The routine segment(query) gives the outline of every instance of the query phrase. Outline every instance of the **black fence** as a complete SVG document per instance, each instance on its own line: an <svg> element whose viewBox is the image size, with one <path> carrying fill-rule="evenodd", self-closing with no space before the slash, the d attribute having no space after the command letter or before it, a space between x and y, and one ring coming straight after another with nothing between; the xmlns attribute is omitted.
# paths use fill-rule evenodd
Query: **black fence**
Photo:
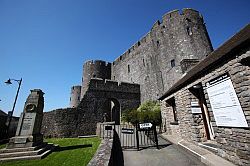
<svg viewBox="0 0 250 166"><path fill-rule="evenodd" d="M123 124L117 125L109 123L110 124L103 123L98 127L100 127L99 136L104 139L107 138L111 139L113 136L114 131L116 131L117 135L118 135L120 140L121 146L124 149L135 149L139 150L145 148L152 147L156 146L158 149L158 141L156 129L156 126L153 125L149 127L142 127L138 124L134 126L132 125L127 124Z"/></svg>

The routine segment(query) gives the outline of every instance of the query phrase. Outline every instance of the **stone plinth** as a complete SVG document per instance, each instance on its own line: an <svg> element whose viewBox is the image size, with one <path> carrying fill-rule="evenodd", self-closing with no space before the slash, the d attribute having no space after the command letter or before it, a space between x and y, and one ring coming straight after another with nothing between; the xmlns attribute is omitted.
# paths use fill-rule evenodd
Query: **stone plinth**
<svg viewBox="0 0 250 166"><path fill-rule="evenodd" d="M43 95L44 93L39 89L33 89L35 90L31 90L31 94L28 97L25 103L24 110L20 117L16 133L16 136L11 138L7 147L8 148L20 148L36 146L42 143L43 141L43 137L41 133L40 133L43 115L44 100Z"/></svg>

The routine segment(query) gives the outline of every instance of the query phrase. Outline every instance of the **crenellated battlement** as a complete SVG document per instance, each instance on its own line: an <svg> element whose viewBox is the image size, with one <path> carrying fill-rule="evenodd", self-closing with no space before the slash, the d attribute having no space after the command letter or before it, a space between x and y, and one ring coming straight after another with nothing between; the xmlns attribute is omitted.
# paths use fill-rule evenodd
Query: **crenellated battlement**
<svg viewBox="0 0 250 166"><path fill-rule="evenodd" d="M163 22L165 21L166 22L170 21L169 20L182 18L185 17L196 17L202 19L203 19L202 15L196 10L189 8L185 8L181 10L176 9L178 10L173 10L164 14L162 18Z"/></svg>
<svg viewBox="0 0 250 166"><path fill-rule="evenodd" d="M132 93L136 93L140 92L140 85L138 84L124 82L120 82L107 79L96 78L92 78L89 83L88 86L88 90L108 91L117 92L121 92L125 93L127 92Z"/></svg>
<svg viewBox="0 0 250 166"><path fill-rule="evenodd" d="M149 42L150 36L150 32L147 33L147 34L143 36L140 40L135 43L127 50L120 56L113 61L112 65L114 65L118 64L122 61L129 57L130 57L131 53L132 53L137 49L147 42L148 40Z"/></svg>
<svg viewBox="0 0 250 166"><path fill-rule="evenodd" d="M89 65L102 66L110 66L111 64L111 63L101 60L89 60L85 62L84 65L88 66Z"/></svg>

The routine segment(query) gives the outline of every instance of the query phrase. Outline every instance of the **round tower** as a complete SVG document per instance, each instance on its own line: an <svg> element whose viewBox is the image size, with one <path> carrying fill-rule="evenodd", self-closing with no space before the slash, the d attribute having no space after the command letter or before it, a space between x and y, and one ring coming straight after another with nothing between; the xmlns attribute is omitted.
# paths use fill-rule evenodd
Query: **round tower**
<svg viewBox="0 0 250 166"><path fill-rule="evenodd" d="M171 47L175 53L178 62L184 59L198 59L198 60L202 59L212 52L213 48L202 16L199 12L193 9L187 8L180 11L176 10L169 12L163 16L163 25L166 32L167 36L166 36L170 43Z"/></svg>
<svg viewBox="0 0 250 166"><path fill-rule="evenodd" d="M71 87L71 92L70 103L70 107L73 108L77 107L79 104L81 100L80 101L81 93L81 87L82 86L79 85Z"/></svg>
<svg viewBox="0 0 250 166"><path fill-rule="evenodd" d="M83 68L82 86L81 99L85 93L85 91L91 78L98 78L107 79L111 79L111 63L107 63L104 61L100 60L97 60L93 61L88 61L84 63Z"/></svg>

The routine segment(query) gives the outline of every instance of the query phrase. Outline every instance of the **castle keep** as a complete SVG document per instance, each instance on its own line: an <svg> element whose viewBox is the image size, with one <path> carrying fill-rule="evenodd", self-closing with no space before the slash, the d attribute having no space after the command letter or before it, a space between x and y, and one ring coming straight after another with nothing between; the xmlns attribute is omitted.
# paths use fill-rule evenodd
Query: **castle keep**
<svg viewBox="0 0 250 166"><path fill-rule="evenodd" d="M155 100L161 96L163 92L167 90L192 66L212 52L213 49L205 26L203 18L200 13L192 9L183 9L182 11L176 10L167 13L162 17L162 21L156 21L150 31L123 54L116 59L112 64L101 61L88 61L84 64L82 82L81 98L82 100L88 84L91 78L96 78L109 79L120 82L126 82L135 83L140 85L141 102L148 100ZM75 89L72 87L71 100L75 100L71 103L71 107L76 107L80 101L77 93L75 93Z"/></svg>

